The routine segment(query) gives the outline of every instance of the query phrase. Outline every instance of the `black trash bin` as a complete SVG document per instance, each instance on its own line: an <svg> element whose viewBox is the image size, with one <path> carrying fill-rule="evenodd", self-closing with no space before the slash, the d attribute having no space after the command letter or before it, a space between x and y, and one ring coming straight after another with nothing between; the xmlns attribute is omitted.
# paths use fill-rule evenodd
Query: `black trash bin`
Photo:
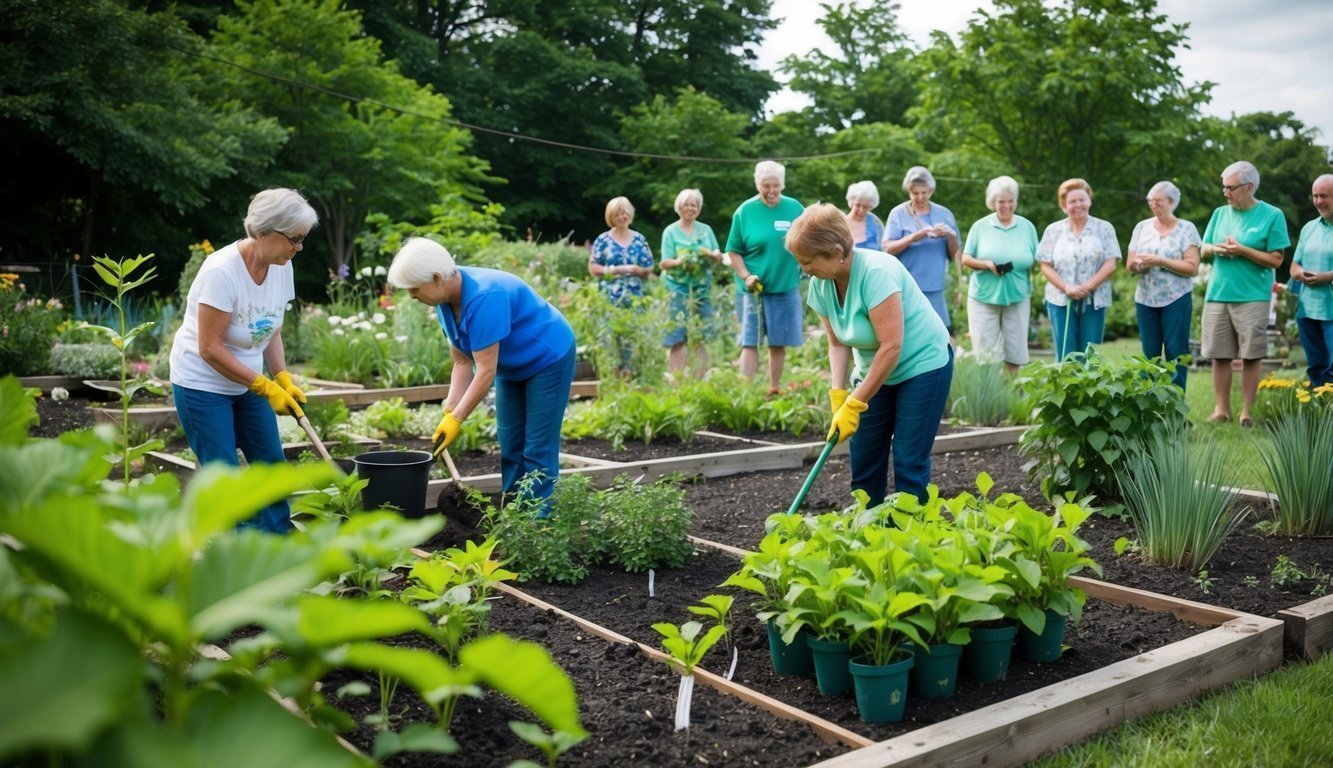
<svg viewBox="0 0 1333 768"><path fill-rule="evenodd" d="M354 456L357 474L369 482L362 494L362 508L368 510L374 510L387 503L397 507L406 518L419 518L424 516L426 495L430 470L434 458L431 452L424 451L373 451Z"/></svg>

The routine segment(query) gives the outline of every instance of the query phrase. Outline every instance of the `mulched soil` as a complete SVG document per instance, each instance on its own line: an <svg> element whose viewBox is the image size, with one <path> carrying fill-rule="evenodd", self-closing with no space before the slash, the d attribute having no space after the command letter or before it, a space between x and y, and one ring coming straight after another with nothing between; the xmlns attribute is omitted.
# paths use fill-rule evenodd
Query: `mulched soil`
<svg viewBox="0 0 1333 768"><path fill-rule="evenodd" d="M807 729L697 686L692 729L672 732L676 676L662 664L644 659L635 650L586 636L571 625L508 597L495 601L493 628L544 644L576 682L584 723L594 735L562 760L562 765L808 765L845 749L825 745ZM1056 664L1030 664L1015 656L1007 681L985 686L962 680L955 698L941 701L909 700L906 724L870 727L860 722L851 699L831 700L817 693L813 678L778 677L770 669L766 635L745 609L742 597L734 614L740 658L736 681L875 739L881 739L1077 675L1180 639L1198 631L1162 613L1112 607L1090 600L1082 624L1069 627L1066 654ZM1269 585L1273 568L1283 554L1305 571L1333 572L1333 541L1260 537L1250 525L1270 513L1259 507L1209 563L1207 579L1151 565L1134 555L1115 556L1115 539L1135 536L1130 523L1096 516L1081 529L1110 582L1268 616L1312 599L1319 586L1309 581L1281 588ZM654 648L659 644L652 622L680 623L691 618L685 608L712 592L738 564L732 556L706 550L683 569L655 573L655 595L648 596L646 575L595 569L580 586L522 584L521 589ZM694 513L692 534L739 547L753 547L762 536L765 517L786 509L806 478L807 470L756 473L688 482L685 501ZM502 697L493 694L460 707L454 731L467 757L449 764L500 765L537 754L510 733L507 721L529 718ZM975 477L983 470L996 482L991 495L1012 491L1045 508L1036 483L1027 478L1015 446L935 455L933 478L944 497L975 490ZM737 448L737 443L699 436L690 445L628 443L622 452L601 441L569 441L564 452L619 462ZM816 512L838 508L850 501L847 459L831 458L808 495L803 509ZM92 420L76 400L55 404L47 398L39 402L43 435L85 425ZM475 533L476 516L454 494L444 494L439 511L451 520L452 535ZM498 456L490 451L457 456L463 476L498 472ZM388 765L437 765L434 758L408 756L391 760ZM399 700L416 707L407 720L431 720L426 710L407 693ZM351 740L367 748L374 733L363 727ZM350 676L340 672L326 681L332 691ZM723 672L716 650L705 665ZM774 442L809 441L780 435L765 435Z"/></svg>

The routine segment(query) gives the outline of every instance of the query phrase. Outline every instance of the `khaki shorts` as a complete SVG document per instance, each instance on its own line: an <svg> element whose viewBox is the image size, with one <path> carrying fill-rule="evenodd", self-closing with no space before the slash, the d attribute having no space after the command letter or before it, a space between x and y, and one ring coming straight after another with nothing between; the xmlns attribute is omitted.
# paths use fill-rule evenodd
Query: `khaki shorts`
<svg viewBox="0 0 1333 768"><path fill-rule="evenodd" d="M994 362L998 360L1015 365L1023 365L1029 363L1028 348L1028 335L1030 312L1030 297L1009 305L990 305L969 296L968 301L968 322L974 355L983 362Z"/></svg>
<svg viewBox="0 0 1333 768"><path fill-rule="evenodd" d="M1263 301L1234 303L1209 301L1204 304L1201 325L1202 346L1201 357L1205 359L1237 359L1252 360L1265 358L1268 350L1267 329L1269 302Z"/></svg>

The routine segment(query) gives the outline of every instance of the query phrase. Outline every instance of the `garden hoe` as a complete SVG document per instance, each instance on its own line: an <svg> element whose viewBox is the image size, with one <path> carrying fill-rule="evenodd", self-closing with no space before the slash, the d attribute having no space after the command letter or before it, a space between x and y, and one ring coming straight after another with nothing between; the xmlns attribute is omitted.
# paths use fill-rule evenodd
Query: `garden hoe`
<svg viewBox="0 0 1333 768"><path fill-rule="evenodd" d="M315 432L307 417L303 413L296 417L298 422L303 429L313 445L320 457L326 461L333 462L332 458L320 439Z"/></svg>
<svg viewBox="0 0 1333 768"><path fill-rule="evenodd" d="M838 436L836 431L828 440L806 480L788 510L788 514L795 514L807 495L827 460L838 442Z"/></svg>

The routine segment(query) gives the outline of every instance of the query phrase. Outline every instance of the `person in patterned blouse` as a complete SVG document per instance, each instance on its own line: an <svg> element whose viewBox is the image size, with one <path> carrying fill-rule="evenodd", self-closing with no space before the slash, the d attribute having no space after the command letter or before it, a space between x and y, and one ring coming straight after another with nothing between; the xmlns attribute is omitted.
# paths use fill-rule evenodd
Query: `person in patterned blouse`
<svg viewBox="0 0 1333 768"><path fill-rule="evenodd" d="M626 197L620 196L608 201L605 211L605 222L612 228L596 238L591 248L589 263L589 273L598 278L601 290L614 306L621 309L636 308L643 296L643 281L652 276L654 263L652 252L647 240L642 234L629 228L634 218L635 209ZM618 339L616 343L619 357L619 374L629 376L634 372L631 363L632 345Z"/></svg>
<svg viewBox="0 0 1333 768"><path fill-rule="evenodd" d="M1072 353L1084 351L1087 345L1102 343L1106 311L1112 300L1110 279L1122 254L1113 227L1109 222L1089 215L1093 194L1090 185L1083 179L1076 178L1063 181L1058 190L1058 202L1068 218L1052 223L1046 228L1038 248L1037 260L1046 279L1045 299L1052 326L1057 362Z"/></svg>
<svg viewBox="0 0 1333 768"><path fill-rule="evenodd" d="M1192 311L1192 279L1199 267L1201 238L1194 224L1177 218L1174 212L1180 200L1180 190L1170 181L1160 181L1149 190L1147 201L1153 216L1140 222L1135 226L1128 245L1126 265L1130 272L1141 275L1135 294L1136 313L1142 349L1146 358L1162 357L1178 363L1172 381L1183 390L1186 385L1188 363L1179 360L1180 356L1188 354Z"/></svg>

